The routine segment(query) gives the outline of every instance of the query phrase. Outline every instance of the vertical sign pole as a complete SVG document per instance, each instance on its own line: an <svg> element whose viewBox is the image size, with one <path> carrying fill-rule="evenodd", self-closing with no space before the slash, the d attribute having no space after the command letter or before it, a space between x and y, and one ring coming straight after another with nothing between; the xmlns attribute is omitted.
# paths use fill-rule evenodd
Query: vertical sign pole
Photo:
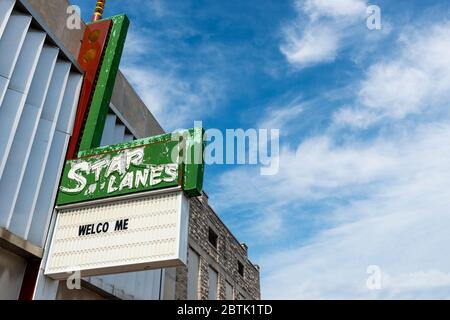
<svg viewBox="0 0 450 320"><path fill-rule="evenodd" d="M101 20L102 18L103 13L105 5L106 0L98 0L96 6L92 19L93 23L95 21Z"/></svg>

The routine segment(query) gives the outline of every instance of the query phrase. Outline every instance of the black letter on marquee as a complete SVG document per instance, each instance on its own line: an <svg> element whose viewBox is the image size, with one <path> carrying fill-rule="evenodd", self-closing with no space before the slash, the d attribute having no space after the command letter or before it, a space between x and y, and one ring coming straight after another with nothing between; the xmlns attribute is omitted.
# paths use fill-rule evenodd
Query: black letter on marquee
<svg viewBox="0 0 450 320"><path fill-rule="evenodd" d="M128 219L124 219L126 220L117 220L116 222L114 231L126 230L127 228L127 223Z"/></svg>
<svg viewBox="0 0 450 320"><path fill-rule="evenodd" d="M81 226L79 226L79 236L85 235L86 233L87 226L85 225Z"/></svg>

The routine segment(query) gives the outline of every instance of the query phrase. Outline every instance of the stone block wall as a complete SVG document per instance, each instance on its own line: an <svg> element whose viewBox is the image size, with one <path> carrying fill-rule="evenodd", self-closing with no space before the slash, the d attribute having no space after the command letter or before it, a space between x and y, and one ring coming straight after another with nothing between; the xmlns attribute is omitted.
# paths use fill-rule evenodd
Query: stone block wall
<svg viewBox="0 0 450 320"><path fill-rule="evenodd" d="M260 274L259 267L253 264L248 258L247 251L247 247L239 242L208 204L206 193L203 196L191 199L190 206L189 239L189 244L192 250L196 252L200 257L200 261L198 281L198 298L204 300L208 299L209 287L209 276L208 271L209 267L213 268L218 274L218 289L217 296L219 300L226 300L226 283L228 282L233 288L233 300L243 299L256 300L260 299ZM183 300L187 298L187 285L188 271L186 267L179 267L177 270L175 299ZM210 243L208 237L210 227L218 236L217 249ZM238 260L244 267L244 276L240 275L238 269Z"/></svg>

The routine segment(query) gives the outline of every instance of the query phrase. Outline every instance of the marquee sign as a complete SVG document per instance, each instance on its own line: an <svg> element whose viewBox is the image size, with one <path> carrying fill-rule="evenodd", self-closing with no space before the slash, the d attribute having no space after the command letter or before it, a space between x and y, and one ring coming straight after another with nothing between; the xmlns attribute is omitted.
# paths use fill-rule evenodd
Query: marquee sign
<svg viewBox="0 0 450 320"><path fill-rule="evenodd" d="M179 266L186 264L188 243L189 200L179 188L175 188L179 190L157 191L134 195L121 196L111 199L97 200L78 204L59 207L45 270L45 275L57 280L66 278L75 272L80 272L80 277L111 274Z"/></svg>
<svg viewBox="0 0 450 320"><path fill-rule="evenodd" d="M57 200L57 206L134 193L179 186L190 196L200 195L202 189L203 173L203 130L199 128L185 130L182 134L166 134L133 141L131 142L108 146L80 152L77 159L66 162Z"/></svg>
<svg viewBox="0 0 450 320"><path fill-rule="evenodd" d="M66 279L72 272L79 271L82 277L180 266L186 264L188 241L189 201L187 197L201 195L203 180L203 129L197 128L171 134L166 134L110 146L79 152L78 158L66 162L58 194L56 212L56 221L44 274L54 279Z"/></svg>
<svg viewBox="0 0 450 320"><path fill-rule="evenodd" d="M81 62L86 70L85 93L81 99L67 156L56 201L56 220L44 274L54 279L63 279L69 276L70 272L79 271L82 277L179 266L186 263L188 241L189 197L200 195L202 191L204 164L203 166L204 132L200 127L171 134L166 134L114 145L99 147L129 23L126 15L118 15L109 20L93 23L87 27L80 56ZM97 83L94 89L91 83L96 75Z"/></svg>

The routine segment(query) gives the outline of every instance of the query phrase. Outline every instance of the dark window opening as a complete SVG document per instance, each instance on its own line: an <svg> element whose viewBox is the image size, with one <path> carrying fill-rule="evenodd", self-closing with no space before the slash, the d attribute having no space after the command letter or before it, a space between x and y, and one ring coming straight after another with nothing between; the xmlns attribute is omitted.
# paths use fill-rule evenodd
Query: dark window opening
<svg viewBox="0 0 450 320"><path fill-rule="evenodd" d="M238 262L238 271L241 276L244 277L244 266L239 260Z"/></svg>
<svg viewBox="0 0 450 320"><path fill-rule="evenodd" d="M215 248L217 248L218 238L218 236L216 232L211 228L209 228L209 233L208 237L209 241L214 247Z"/></svg>

